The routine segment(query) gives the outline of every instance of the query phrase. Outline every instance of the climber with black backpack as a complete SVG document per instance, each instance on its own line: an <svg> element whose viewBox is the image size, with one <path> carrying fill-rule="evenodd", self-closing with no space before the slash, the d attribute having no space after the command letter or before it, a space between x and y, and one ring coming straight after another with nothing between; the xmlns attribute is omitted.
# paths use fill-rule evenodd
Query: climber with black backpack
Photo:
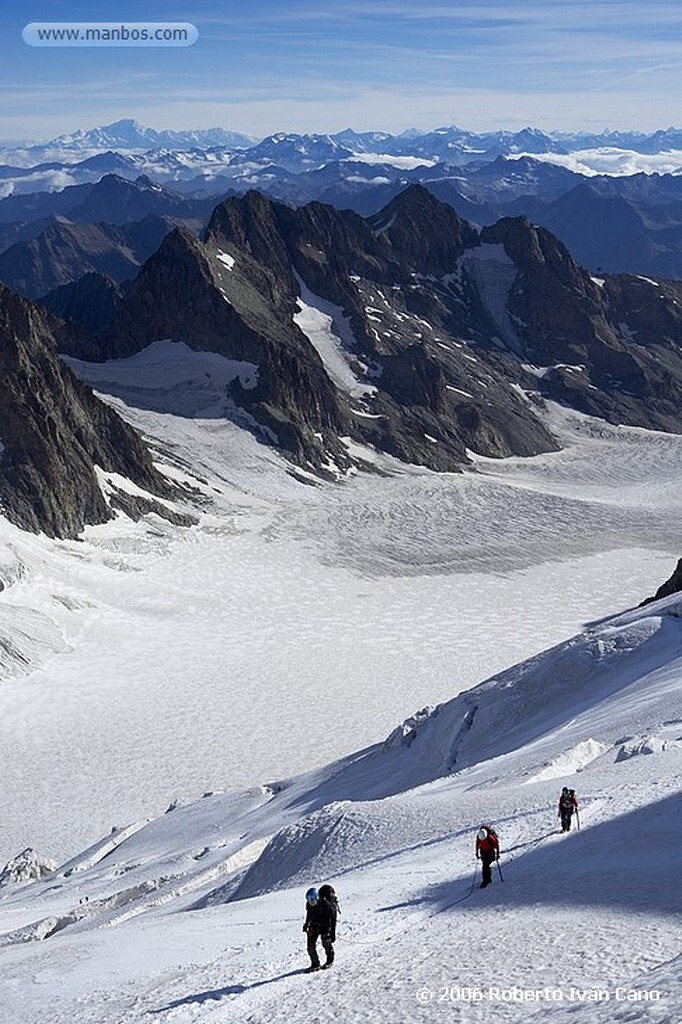
<svg viewBox="0 0 682 1024"><path fill-rule="evenodd" d="M561 832L569 832L571 828L571 821L574 812L578 813L578 802L575 790L564 786L559 797L558 808L558 816L561 820Z"/></svg>
<svg viewBox="0 0 682 1024"><path fill-rule="evenodd" d="M491 864L496 861L499 862L499 840L495 829L489 825L481 825L477 833L475 851L476 849L476 858L481 861L482 873L482 881L479 887L483 888L492 883L492 877Z"/></svg>
<svg viewBox="0 0 682 1024"><path fill-rule="evenodd" d="M311 963L307 971L312 972L321 969L328 969L334 963L334 948L333 944L336 938L336 922L340 911L335 891L331 885L325 884L318 889L310 888L306 893L306 916L302 931L307 932L307 948ZM326 962L321 966L317 950L317 941L319 937L326 955Z"/></svg>

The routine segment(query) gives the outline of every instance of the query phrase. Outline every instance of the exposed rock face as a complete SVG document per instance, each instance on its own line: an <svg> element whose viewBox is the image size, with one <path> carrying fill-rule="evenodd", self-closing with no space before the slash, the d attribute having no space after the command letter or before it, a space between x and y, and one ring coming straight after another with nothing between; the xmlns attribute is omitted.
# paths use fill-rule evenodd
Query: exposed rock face
<svg viewBox="0 0 682 1024"><path fill-rule="evenodd" d="M390 245L392 254L408 265L419 269L419 274L440 277L451 273L465 250L478 244L478 232L469 224L460 218L454 210L434 197L429 191L417 185L412 185L402 192L374 217L368 219L375 234L384 237Z"/></svg>
<svg viewBox="0 0 682 1024"><path fill-rule="evenodd" d="M113 516L98 483L94 467L124 475L146 490L159 495L169 494L167 483L154 468L150 455L140 438L114 411L94 397L91 391L79 382L57 356L55 345L61 345L64 326L38 307L0 287L0 503L3 514L20 527L58 537L76 536L87 523L102 523Z"/></svg>
<svg viewBox="0 0 682 1024"><path fill-rule="evenodd" d="M680 558L674 571L670 578L660 586L653 597L649 597L639 605L643 606L652 602L682 591L682 558Z"/></svg>
<svg viewBox="0 0 682 1024"><path fill-rule="evenodd" d="M40 303L60 318L79 325L93 333L102 330L113 322L120 302L124 293L120 285L104 275L91 271L72 283L58 287L41 298Z"/></svg>
<svg viewBox="0 0 682 1024"><path fill-rule="evenodd" d="M118 282L134 278L143 262L157 249L162 240L175 224L170 219L149 215L144 220L133 224L116 225L104 223L86 224L74 223L59 217L35 237L27 241L17 242L0 255L0 281L16 292L30 298L38 298L59 287L77 280L87 273L100 273Z"/></svg>
<svg viewBox="0 0 682 1024"><path fill-rule="evenodd" d="M575 264L566 248L546 230L532 225L524 218L506 219L480 233L482 242L501 243L516 269L506 308L518 336L520 359L543 369L541 393L588 413L615 422L666 430L679 430L682 425L679 397L682 384L682 283L664 282L660 285L637 278L611 277L600 283Z"/></svg>
<svg viewBox="0 0 682 1024"><path fill-rule="evenodd" d="M294 461L322 467L332 454L341 464L349 462L339 439L346 423L333 385L324 370L321 359L293 321L296 305L295 279L291 271L284 280L244 249L237 267L231 270L218 258L222 250L216 240L203 245L181 228L169 235L154 258L149 260L120 309L117 319L100 344L100 358L132 354L153 341L163 339L181 340L198 350L215 351L227 357L258 365L257 386L245 389L235 380L232 397L259 425L263 439L276 442Z"/></svg>
<svg viewBox="0 0 682 1024"><path fill-rule="evenodd" d="M530 455L558 447L537 413L543 398L550 397L611 421L669 430L682 430L680 333L681 285L664 283L643 299L653 315L642 313L641 278L591 279L554 236L523 218L507 218L479 232L420 186L411 186L370 219L315 202L297 210L274 203L254 192L224 201L215 209L202 242L183 230L173 231L147 263L121 304L115 321L91 350L95 359L127 355L165 337L258 365L256 387L231 386L234 404L249 414L262 438L280 446L295 462L321 471L333 461L342 469L349 461L340 438L347 436L409 461L438 470L458 470L467 460L467 448L488 456ZM334 338L319 327L325 317Z"/></svg>

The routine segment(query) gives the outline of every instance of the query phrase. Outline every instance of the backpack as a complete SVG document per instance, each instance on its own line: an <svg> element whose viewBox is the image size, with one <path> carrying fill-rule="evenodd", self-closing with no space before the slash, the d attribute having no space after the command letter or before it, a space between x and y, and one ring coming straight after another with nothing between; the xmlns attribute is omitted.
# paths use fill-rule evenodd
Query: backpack
<svg viewBox="0 0 682 1024"><path fill-rule="evenodd" d="M328 884L323 884L319 890L319 894L322 899L324 899L332 905L338 915L341 913L336 893L333 887Z"/></svg>
<svg viewBox="0 0 682 1024"><path fill-rule="evenodd" d="M486 824L482 824L481 827L485 829L489 835L496 839L499 839L498 835L495 829L492 825Z"/></svg>

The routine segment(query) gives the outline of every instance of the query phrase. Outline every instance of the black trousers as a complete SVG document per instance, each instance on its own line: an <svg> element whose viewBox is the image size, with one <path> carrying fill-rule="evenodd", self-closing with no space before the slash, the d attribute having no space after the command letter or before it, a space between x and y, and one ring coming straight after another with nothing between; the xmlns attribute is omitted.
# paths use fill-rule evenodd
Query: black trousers
<svg viewBox="0 0 682 1024"><path fill-rule="evenodd" d="M317 929L310 927L307 932L307 949L311 962L311 966L320 966L319 956L317 949L317 941L320 937L327 959L327 963L332 963L334 960L334 953L333 942L330 935L325 933L321 935Z"/></svg>
<svg viewBox="0 0 682 1024"><path fill-rule="evenodd" d="M573 811L571 810L566 811L562 810L561 813L561 817L562 831L570 831L571 827L571 823Z"/></svg>
<svg viewBox="0 0 682 1024"><path fill-rule="evenodd" d="M481 852L482 882L489 884L492 884L492 877L491 866L495 859L494 855Z"/></svg>

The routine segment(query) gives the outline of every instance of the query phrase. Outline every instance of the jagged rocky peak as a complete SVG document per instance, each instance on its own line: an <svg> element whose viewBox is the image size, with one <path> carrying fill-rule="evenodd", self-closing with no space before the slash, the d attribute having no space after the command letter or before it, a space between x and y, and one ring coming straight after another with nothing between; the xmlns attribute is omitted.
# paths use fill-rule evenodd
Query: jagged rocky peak
<svg viewBox="0 0 682 1024"><path fill-rule="evenodd" d="M502 244L506 253L521 271L528 273L543 270L559 283L578 290L582 296L600 302L599 288L592 280L589 274L574 261L566 246L549 231L532 223L527 217L502 218L494 225L482 228L480 237L481 243Z"/></svg>
<svg viewBox="0 0 682 1024"><path fill-rule="evenodd" d="M513 279L510 283L505 301L506 309L520 341L519 354L528 361L544 367L561 361L576 364L589 361L589 349L593 344L611 343L615 337L612 325L608 322L608 309L600 288L581 267L576 264L562 243L547 231L534 225L524 217L503 219L494 225L483 229L480 237L482 246L501 246L513 270Z"/></svg>
<svg viewBox="0 0 682 1024"><path fill-rule="evenodd" d="M225 265L230 265L229 257L225 264L225 256L239 259L240 266L238 270L249 277L257 288L264 289L275 303L287 302L293 311L298 290L290 257L282 238L276 212L277 206L257 192L251 191L240 197L231 197L219 204L213 212L204 236L205 243L215 255L222 256ZM263 269L270 272L264 276Z"/></svg>
<svg viewBox="0 0 682 1024"><path fill-rule="evenodd" d="M172 339L254 365L249 388L234 380L228 395L242 424L244 409L257 436L278 446L293 462L322 471L331 461L342 467L350 461L341 438L348 436L408 461L452 472L467 460L467 448L488 456L531 455L558 446L539 414L545 396L614 421L672 429L681 421L668 392L682 377L673 367L672 341L666 367L626 342L614 288L594 282L550 233L524 218L507 218L480 233L422 187L409 187L371 219L315 202L294 210L253 192L223 201L215 210L202 242L180 228L172 232L148 261L122 301L115 322L99 339L101 358L131 353L161 339ZM677 301L666 292L665 303Z"/></svg>
<svg viewBox="0 0 682 1024"><path fill-rule="evenodd" d="M0 286L0 504L4 515L21 528L58 537L76 537L87 524L103 523L114 515L100 488L94 466L124 476L141 488L157 495L169 495L170 487L154 467L149 452L136 432L78 381L56 353L65 337L65 327L46 311Z"/></svg>
<svg viewBox="0 0 682 1024"><path fill-rule="evenodd" d="M240 249L250 252L257 259L268 258L270 245L279 243L278 232L273 203L260 193L252 190L239 197L230 197L215 207L206 229L204 241L218 244L235 245Z"/></svg>
<svg viewBox="0 0 682 1024"><path fill-rule="evenodd" d="M472 225L458 216L451 206L438 200L428 189L416 184L408 187L369 220L374 232L388 243L392 252L419 267L420 273L440 276L451 273L455 267L458 259L465 250L478 244L478 233Z"/></svg>
<svg viewBox="0 0 682 1024"><path fill-rule="evenodd" d="M206 335L212 339L215 346L220 346L221 332L213 327L216 312L221 296L205 289L213 280L208 254L201 243L184 227L179 226L168 234L156 252L148 259L119 308L115 321L100 337L95 358L103 359L126 356L141 350L153 341L166 339L187 340L183 334L185 321L203 321Z"/></svg>
<svg viewBox="0 0 682 1024"><path fill-rule="evenodd" d="M245 251L236 258L222 251L215 232L211 232L210 240L203 244L183 228L177 228L168 235L157 251L146 263L121 306L116 320L102 340L108 354L125 354L139 350L154 341L168 339L184 341L193 348L219 352L229 358L243 359L261 363L269 343L287 340L296 346L297 334L292 318L295 305L291 296L289 316L282 321L274 294L280 297L287 289L278 289L276 276Z"/></svg>
<svg viewBox="0 0 682 1024"><path fill-rule="evenodd" d="M296 271L313 291L351 312L356 296L350 282L352 277L364 277L389 285L395 280L395 268L386 267L385 244L375 236L367 221L351 210L339 211L329 205L314 202L295 210L278 205L277 214L281 232Z"/></svg>
<svg viewBox="0 0 682 1024"><path fill-rule="evenodd" d="M244 202L221 204L203 244L181 228L171 233L143 268L120 307L115 322L100 338L101 358L138 351L155 341L166 339L182 341L194 349L218 352L228 358L254 364L256 383L245 389L236 378L231 387L229 398L250 414L258 437L280 446L294 462L321 470L330 460L330 453L343 466L350 461L338 437L344 430L343 402L326 373L318 353L294 321L298 288L288 257L283 272L277 274L277 260L264 263L254 257L248 224L263 243L263 259L268 260L266 234L277 240L271 205L261 197L251 196Z"/></svg>

